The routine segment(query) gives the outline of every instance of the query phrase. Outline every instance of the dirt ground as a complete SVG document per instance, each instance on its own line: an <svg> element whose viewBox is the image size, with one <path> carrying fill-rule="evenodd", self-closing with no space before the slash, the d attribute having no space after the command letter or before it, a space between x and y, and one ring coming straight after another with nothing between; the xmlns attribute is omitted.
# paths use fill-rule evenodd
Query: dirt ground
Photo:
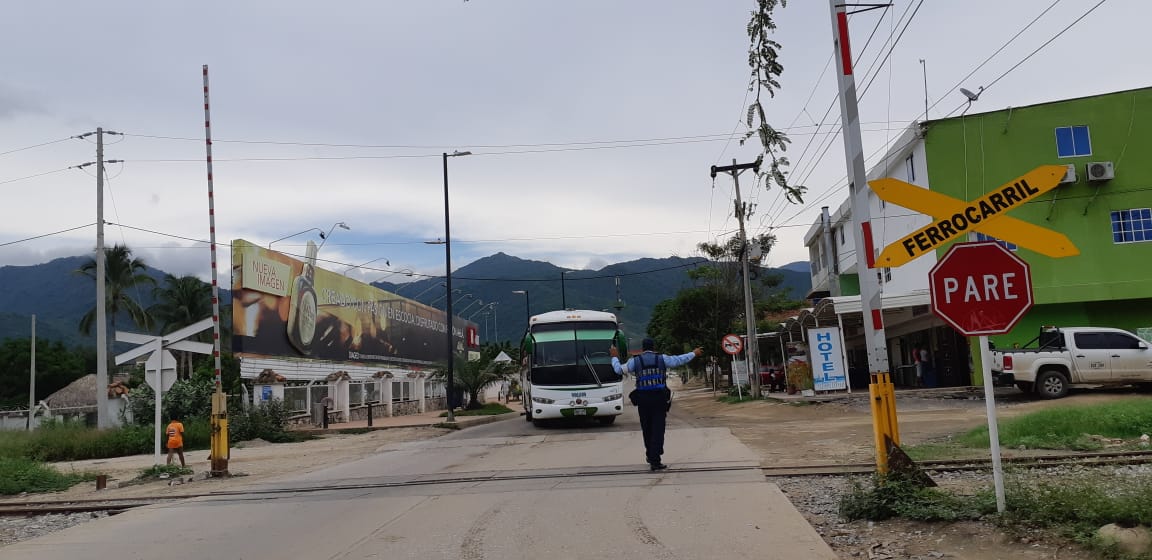
<svg viewBox="0 0 1152 560"><path fill-rule="evenodd" d="M185 452L186 463L196 472L191 481L158 480L140 483L134 480L141 470L153 465L153 455L143 455L106 459L53 463L54 467L63 472L97 472L109 475L109 490L97 492L93 482L79 484L64 492L24 496L4 499L3 503L44 500L91 499L200 494L207 492L239 489L249 485L302 474L366 457L376 453L380 448L392 444L433 438L452 431L428 427L408 427L374 431L361 434L335 434L312 440L289 444L272 444L258 440L237 444L242 452L234 450L228 466L234 477L205 479L202 474L208 470L208 450Z"/></svg>
<svg viewBox="0 0 1152 560"><path fill-rule="evenodd" d="M765 400L733 404L718 402L709 389L682 387L675 400L679 413L702 426L728 426L735 436L759 454L764 466L840 463L869 463L875 461L871 416L866 394L815 404ZM1007 558L1037 558L1085 559L1097 557L1060 538L1034 534L1010 535L988 522L924 523L901 521L839 523L829 529L828 519L804 513L815 526L826 526L825 540L840 533L851 533L861 537L861 545L834 546L842 558L882 558L885 550L898 550L892 557L938 557L965 560L991 560ZM986 425L986 403L974 393L898 392L897 409L901 441L904 446L944 440L948 436ZM1029 398L1009 388L997 392L997 416L1003 419L1054 406L1085 405L1141 396L1126 390L1079 392L1058 401L1043 401ZM1004 449L1005 457L1021 451Z"/></svg>

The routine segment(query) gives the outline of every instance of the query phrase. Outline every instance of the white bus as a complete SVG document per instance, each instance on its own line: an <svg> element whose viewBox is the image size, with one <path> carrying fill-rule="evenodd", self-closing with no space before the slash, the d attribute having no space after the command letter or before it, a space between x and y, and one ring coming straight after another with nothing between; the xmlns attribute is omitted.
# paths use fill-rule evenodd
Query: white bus
<svg viewBox="0 0 1152 560"><path fill-rule="evenodd" d="M626 339L621 332L615 315L607 312L568 309L532 316L521 346L522 366L520 375L526 419L538 425L543 421L552 419L590 417L605 425L611 425L623 411L624 402L623 377L612 370L609 347L615 344L621 356L627 356Z"/></svg>

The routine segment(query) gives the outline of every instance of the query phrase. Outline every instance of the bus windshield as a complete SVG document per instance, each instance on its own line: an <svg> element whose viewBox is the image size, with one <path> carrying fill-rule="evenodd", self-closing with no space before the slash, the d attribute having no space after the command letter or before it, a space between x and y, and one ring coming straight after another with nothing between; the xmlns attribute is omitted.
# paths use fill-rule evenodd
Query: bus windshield
<svg viewBox="0 0 1152 560"><path fill-rule="evenodd" d="M585 322L537 325L532 332L533 342L531 381L535 385L598 385L621 382L622 376L613 371L609 351L616 333L616 325L609 322Z"/></svg>

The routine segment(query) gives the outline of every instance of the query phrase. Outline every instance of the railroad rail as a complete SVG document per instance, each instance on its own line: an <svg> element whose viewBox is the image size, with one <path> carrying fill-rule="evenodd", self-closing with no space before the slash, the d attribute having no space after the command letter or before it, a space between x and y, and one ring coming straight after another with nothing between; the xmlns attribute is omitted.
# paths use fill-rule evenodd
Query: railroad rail
<svg viewBox="0 0 1152 560"><path fill-rule="evenodd" d="M461 473L457 475L431 478L294 487L223 491L176 495L160 495L126 498L113 497L89 499L0 502L0 517L91 512L103 512L113 515L135 508L188 499L241 497L409 487L416 486L605 476L640 475L661 476L665 474L703 473L758 470L768 479L789 477L867 475L876 471L873 463L843 463L767 466L744 463L722 464L703 464L683 463L659 474L633 467L552 472L504 474L484 473ZM1013 468L1024 469L1063 466L1100 467L1152 463L1152 451L1127 451L1004 457L1003 462ZM992 464L986 459L952 459L918 462L918 467L929 472L989 470Z"/></svg>

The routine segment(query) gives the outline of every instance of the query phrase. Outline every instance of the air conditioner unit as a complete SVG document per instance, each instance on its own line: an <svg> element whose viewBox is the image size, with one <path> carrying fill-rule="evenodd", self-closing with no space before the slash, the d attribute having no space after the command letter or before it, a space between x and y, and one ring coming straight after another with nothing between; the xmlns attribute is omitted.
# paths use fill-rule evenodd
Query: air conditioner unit
<svg viewBox="0 0 1152 560"><path fill-rule="evenodd" d="M1066 172L1064 176L1060 181L1060 184L1076 183L1078 179L1076 171L1076 164L1066 164Z"/></svg>
<svg viewBox="0 0 1152 560"><path fill-rule="evenodd" d="M1104 181L1114 179L1114 167L1112 162L1090 162L1085 164L1086 177L1090 181Z"/></svg>

